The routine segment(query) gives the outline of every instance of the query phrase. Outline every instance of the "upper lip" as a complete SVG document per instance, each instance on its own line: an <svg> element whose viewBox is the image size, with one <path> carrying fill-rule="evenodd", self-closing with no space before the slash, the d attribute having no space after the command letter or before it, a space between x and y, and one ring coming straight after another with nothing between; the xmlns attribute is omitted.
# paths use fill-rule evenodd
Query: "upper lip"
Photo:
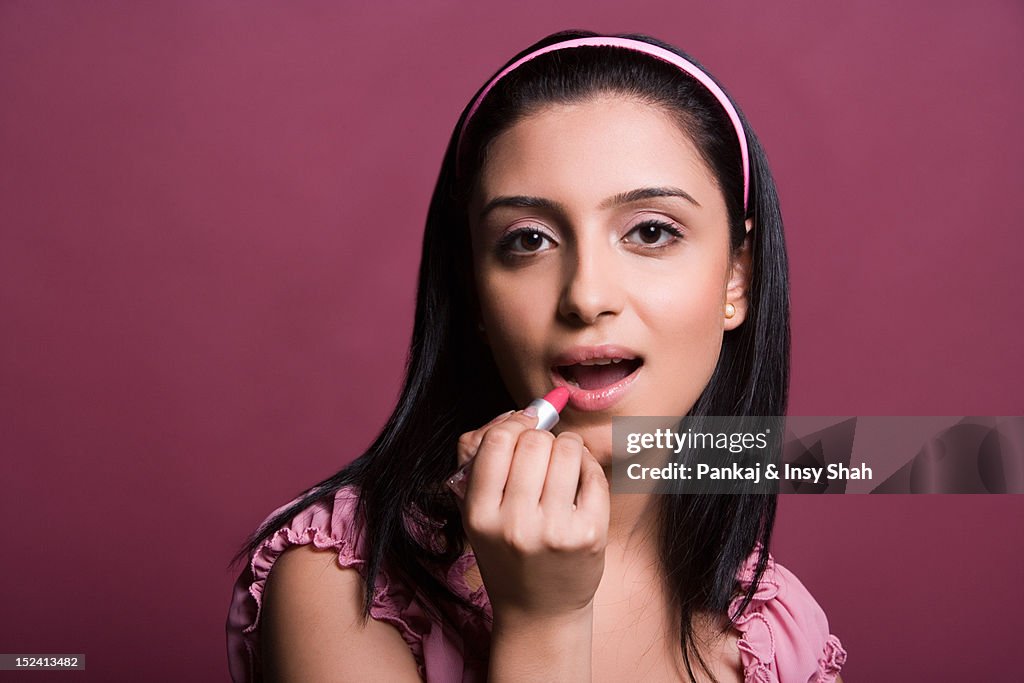
<svg viewBox="0 0 1024 683"><path fill-rule="evenodd" d="M574 346L554 357L551 365L558 366L566 366L597 359L621 359L626 360L641 359L640 355L633 350L623 346L612 344L604 344L595 346Z"/></svg>

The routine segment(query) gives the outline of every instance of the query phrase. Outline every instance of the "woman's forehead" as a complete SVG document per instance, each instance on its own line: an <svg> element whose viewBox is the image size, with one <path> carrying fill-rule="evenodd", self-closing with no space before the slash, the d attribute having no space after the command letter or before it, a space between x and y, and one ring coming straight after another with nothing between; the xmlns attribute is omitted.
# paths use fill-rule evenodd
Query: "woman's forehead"
<svg viewBox="0 0 1024 683"><path fill-rule="evenodd" d="M480 206L497 196L514 195L546 196L560 195L584 202L599 202L612 195L642 187L680 187L702 205L714 204L716 199L724 205L716 180L693 141L677 120L663 108L621 95L597 96L581 103L549 105L523 118L492 141L478 183L474 204Z"/></svg>

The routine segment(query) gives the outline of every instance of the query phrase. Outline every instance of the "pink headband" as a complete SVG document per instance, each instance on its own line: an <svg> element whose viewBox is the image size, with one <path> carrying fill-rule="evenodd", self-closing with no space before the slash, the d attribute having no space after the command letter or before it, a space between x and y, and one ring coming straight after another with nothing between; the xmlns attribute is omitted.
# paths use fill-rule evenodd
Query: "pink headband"
<svg viewBox="0 0 1024 683"><path fill-rule="evenodd" d="M723 91L708 75L686 59L666 49L638 40L609 37L590 37L569 40L544 47L519 59L497 74L486 86L472 104L459 135L457 147L461 147L466 126L476 112L483 100L497 82L509 73L523 64L541 55L558 50L586 46L605 46L620 47L647 54L674 65L696 79L712 93L723 107L731 120L739 141L742 159L744 179L744 211L747 210L749 191L749 164L747 142L739 115Z"/></svg>

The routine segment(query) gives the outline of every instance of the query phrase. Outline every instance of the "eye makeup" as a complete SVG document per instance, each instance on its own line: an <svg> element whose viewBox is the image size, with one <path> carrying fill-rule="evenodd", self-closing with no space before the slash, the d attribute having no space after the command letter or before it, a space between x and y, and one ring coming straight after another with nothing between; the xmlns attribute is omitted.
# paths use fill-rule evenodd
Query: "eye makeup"
<svg viewBox="0 0 1024 683"><path fill-rule="evenodd" d="M547 251L543 248L545 241L557 246L558 242L545 231L535 226L525 226L511 230L500 237L495 246L497 254L504 259ZM657 250L666 248L685 238L683 232L666 220L649 218L642 221L627 232L623 240L647 250ZM648 241L644 232L651 229L657 230L654 241ZM639 241L628 240L629 235L639 235ZM670 239L661 241L666 234Z"/></svg>

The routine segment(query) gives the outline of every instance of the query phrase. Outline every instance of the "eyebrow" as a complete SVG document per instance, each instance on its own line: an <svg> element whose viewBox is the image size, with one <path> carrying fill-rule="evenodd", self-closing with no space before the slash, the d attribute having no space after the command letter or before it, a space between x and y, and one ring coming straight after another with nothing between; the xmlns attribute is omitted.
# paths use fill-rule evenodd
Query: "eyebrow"
<svg viewBox="0 0 1024 683"><path fill-rule="evenodd" d="M651 198L666 197L681 197L698 207L702 207L691 195L681 189L673 187L647 187L617 194L602 201L598 208L602 210ZM533 208L540 208L565 213L564 206L548 198L518 195L516 196L500 196L488 202L480 214L480 220L484 219L490 212L500 207Z"/></svg>

